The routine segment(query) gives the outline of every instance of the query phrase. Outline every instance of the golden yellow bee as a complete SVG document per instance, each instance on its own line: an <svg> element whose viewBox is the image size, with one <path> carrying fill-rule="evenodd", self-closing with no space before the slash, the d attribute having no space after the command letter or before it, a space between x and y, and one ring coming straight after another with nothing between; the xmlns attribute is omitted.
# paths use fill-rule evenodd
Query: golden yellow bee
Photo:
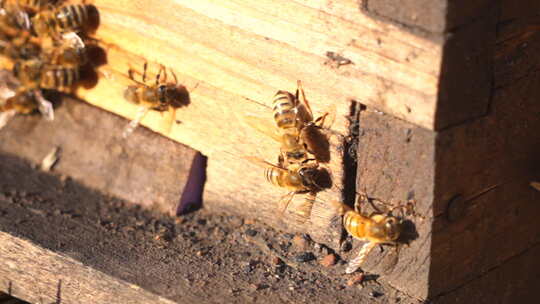
<svg viewBox="0 0 540 304"><path fill-rule="evenodd" d="M357 200L354 211L347 206L339 202L333 202L333 204L338 206L338 213L343 214L343 225L345 229L350 235L359 240L367 242L362 247L356 257L350 261L345 271L347 273L353 273L359 268L373 248L377 245L382 244L390 244L395 245L402 231L402 221L391 214L391 210L388 214L377 214L365 215L360 212L359 203Z"/></svg>
<svg viewBox="0 0 540 304"><path fill-rule="evenodd" d="M279 164L275 165L261 159L254 157L244 157L249 161L264 168L264 176L268 182L277 187L287 189L289 192L281 198L278 204L278 210L284 213L293 198L296 194L307 194L304 203L297 207L294 211L300 215L304 215L307 219L308 216L314 201L316 193L325 187L321 185L321 179L324 179L324 173L321 168L318 168L318 164L314 163L291 164L286 168Z"/></svg>
<svg viewBox="0 0 540 304"><path fill-rule="evenodd" d="M273 116L275 125L272 125L268 120L263 117L254 115L245 115L244 120L252 127L280 143L280 161L286 166L289 164L298 164L314 158L319 162L328 162L330 158L329 145L327 138L321 132L322 129L328 129L333 122L335 112L331 110L315 120L314 120L309 104L306 98L300 81L297 82L298 87L295 94L285 91L278 91L274 97L272 104Z"/></svg>
<svg viewBox="0 0 540 304"><path fill-rule="evenodd" d="M61 91L66 91L73 87L80 79L80 72L78 67L73 67L49 64L40 59L34 59L17 61L13 68L13 73L19 80L22 86L26 89L53 89Z"/></svg>
<svg viewBox="0 0 540 304"><path fill-rule="evenodd" d="M174 83L167 82L167 73L165 67L161 65L154 84L147 84L146 79L147 63L145 63L142 78L142 82L135 80L133 70L129 68L128 75L135 84L127 87L124 92L124 97L127 101L139 106L139 110L135 119L131 121L124 131L122 136L125 138L131 134L139 124L149 110L154 110L160 112L167 112L170 116L168 120L168 131L169 131L175 119L176 113L176 109L185 106L189 103L189 94L185 86L179 85L176 75L171 71L174 78Z"/></svg>
<svg viewBox="0 0 540 304"><path fill-rule="evenodd" d="M73 5L68 5L58 8L53 8L39 11L36 15L31 18L31 22L34 32L39 36L59 37L63 34L72 32L76 33L86 31L91 25L91 14L94 10L94 7L90 5L80 4L75 4Z"/></svg>

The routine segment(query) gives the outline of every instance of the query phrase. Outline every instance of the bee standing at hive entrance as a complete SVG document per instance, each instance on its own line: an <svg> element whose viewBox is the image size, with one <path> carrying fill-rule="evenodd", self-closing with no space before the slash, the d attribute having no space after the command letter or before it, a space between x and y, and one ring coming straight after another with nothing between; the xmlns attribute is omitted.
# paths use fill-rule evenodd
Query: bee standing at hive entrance
<svg viewBox="0 0 540 304"><path fill-rule="evenodd" d="M396 242L402 231L402 221L395 216L391 215L391 211L386 214L377 214L365 215L361 213L359 206L359 200L356 201L354 211L342 203L337 202L333 202L334 205L338 205L339 214L343 214L343 225L345 229L350 235L359 240L367 242L362 247L356 257L350 261L345 271L347 273L352 273L356 271L366 259L368 255L377 245L386 244L396 245Z"/></svg>
<svg viewBox="0 0 540 304"><path fill-rule="evenodd" d="M161 65L154 84L148 85L146 81L147 63L145 63L142 75L142 82L135 80L133 70L129 68L128 76L136 84L128 86L124 92L124 97L127 101L139 106L139 110L135 118L129 124L123 132L123 137L126 138L133 132L147 113L151 110L168 113L169 117L167 120L167 131L169 133L176 117L176 109L188 104L189 100L187 89L183 86L178 84L177 76L171 71L175 81L172 83L167 82L167 72L165 67Z"/></svg>
<svg viewBox="0 0 540 304"><path fill-rule="evenodd" d="M281 144L280 149L279 163L283 163L284 165L304 163L309 160L325 163L330 160L329 144L327 139L321 132L322 129L329 129L335 117L335 111L333 107L323 115L314 121L311 108L306 98L300 81L297 81L298 86L295 94L281 90L276 93L272 102L273 117L275 125L270 123L266 118L255 115L245 115L244 119L250 126L273 139Z"/></svg>
<svg viewBox="0 0 540 304"><path fill-rule="evenodd" d="M333 104L327 112L315 120L309 103L305 96L301 81L298 80L295 95L285 91L278 91L275 96L272 104L274 120L283 137L282 142L295 140L294 144L292 143L288 146L281 146L286 149L283 154L286 162L291 162L305 161L305 159L294 157L299 156L305 157L305 151L313 155L318 162L327 163L330 159L328 139L321 132L322 129L329 129L333 123L335 116L335 108ZM298 147L302 145L303 151ZM304 155L300 154L304 152Z"/></svg>
<svg viewBox="0 0 540 304"><path fill-rule="evenodd" d="M314 201L316 192L322 190L323 187L319 185L319 180L322 173L317 164L291 164L286 168L279 164L275 165L255 157L246 157L247 160L265 169L264 174L267 181L277 187L286 189L290 192L283 196L278 203L278 210L284 212L293 198L297 194L306 194L305 201L295 211L301 216L309 216L309 211Z"/></svg>

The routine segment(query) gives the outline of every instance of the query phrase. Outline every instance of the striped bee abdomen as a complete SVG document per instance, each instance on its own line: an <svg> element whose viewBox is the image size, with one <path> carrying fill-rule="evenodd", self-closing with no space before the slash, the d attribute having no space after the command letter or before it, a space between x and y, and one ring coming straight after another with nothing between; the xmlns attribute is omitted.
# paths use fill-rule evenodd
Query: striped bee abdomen
<svg viewBox="0 0 540 304"><path fill-rule="evenodd" d="M41 78L40 87L46 89L59 89L69 87L75 84L80 78L79 70L76 68L69 68L57 66L44 70Z"/></svg>
<svg viewBox="0 0 540 304"><path fill-rule="evenodd" d="M89 17L90 5L85 5L80 4L76 5L70 5L62 7L56 11L56 18L59 28L64 31L75 30L80 30L87 26L89 21Z"/></svg>
<svg viewBox="0 0 540 304"><path fill-rule="evenodd" d="M284 91L278 91L275 96L273 103L273 111L274 119L278 127L282 129L296 128L297 124L297 116L296 99L291 93Z"/></svg>

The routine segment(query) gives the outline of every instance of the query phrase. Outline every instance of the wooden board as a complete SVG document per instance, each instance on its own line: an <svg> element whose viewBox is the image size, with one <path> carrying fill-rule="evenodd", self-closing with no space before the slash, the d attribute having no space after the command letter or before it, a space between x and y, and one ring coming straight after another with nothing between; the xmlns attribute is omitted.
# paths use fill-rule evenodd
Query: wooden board
<svg viewBox="0 0 540 304"><path fill-rule="evenodd" d="M484 0L464 1L434 0L408 0L402 1L399 6L394 2L390 0L359 0L363 9L374 16L381 18L388 21L400 24L405 28L421 35L428 35L432 33L440 33L453 31L457 27L463 26L475 21L487 10L494 5L493 1Z"/></svg>
<svg viewBox="0 0 540 304"><path fill-rule="evenodd" d="M188 182L191 166L197 152L182 145L144 129L139 130L127 140L122 139L120 130L125 127L127 122L119 117L74 99L64 99L62 104L55 112L55 121L47 122L38 115L16 117L4 128L0 131L0 152L27 159L33 162L38 169L45 157L54 149L58 148L58 160L52 170L80 181L87 186L146 207L160 210L168 214L176 215L185 186Z"/></svg>
<svg viewBox="0 0 540 304"><path fill-rule="evenodd" d="M147 210L90 189L73 180L64 180L59 176L34 170L29 163L16 157L0 154L0 227L0 290L21 299L34 303L245 303L278 303L330 301L350 302L359 299L366 302L383 299L394 302L398 299L410 303L417 302L383 283L365 281L362 289L358 284L349 286L341 264L327 268L320 267L319 261L297 262L297 253L291 243L291 236L270 228L260 223L249 223L236 216L220 216L203 211L189 214L180 220ZM314 253L317 259L325 256L327 251L318 250L311 244L304 249ZM276 255L281 257L278 266L273 261Z"/></svg>
<svg viewBox="0 0 540 304"><path fill-rule="evenodd" d="M506 263L523 255L540 242L540 226L534 218L540 210L537 203L539 194L528 182L539 179L538 160L540 139L535 133L540 127L540 110L538 100L540 93L539 60L536 50L540 39L538 31L533 31L539 17L527 18L502 23L499 40L493 53L495 65L494 81L500 85L494 90L489 115L439 132L424 130L386 115L368 110L361 112L357 190L367 193L369 197L396 204L414 195L417 211L426 219L410 218L419 237L399 252L397 264L390 268L385 266L397 256L392 249L370 256L364 269L382 274L384 279L397 288L419 298L438 297L459 289L472 290L465 286L498 269L507 269ZM510 297L504 287L512 278L498 281L500 294L481 292L485 300L498 301L499 297ZM529 272L539 272L532 265Z"/></svg>
<svg viewBox="0 0 540 304"><path fill-rule="evenodd" d="M191 88L197 83L202 83L193 93L199 99L213 99L223 91L228 92L230 101L223 106L242 113L251 109L244 102L268 105L274 93L280 89L292 90L297 79L303 80L315 109L323 110L330 103L337 103L340 115L345 115L348 100L354 99L427 127L432 128L436 102L437 82L442 48L438 44L401 31L397 28L372 20L356 10L354 21L344 20L327 9L323 2L313 3L306 1L239 1L231 2L211 1L199 2L171 0L150 6L141 1L94 1L100 13L101 22L95 37L118 46L119 55L109 54L108 66L103 67L104 71L110 69L123 75L127 73L127 59L135 67L142 67L141 62L133 60L127 53L135 54L154 63L164 64L177 72L181 81ZM110 95L110 83L104 80L87 98L90 102L103 103L102 96L109 94L109 99L121 100ZM329 51L351 60L351 64L338 67L326 56ZM194 109L188 107L180 111L194 117ZM116 79L114 86L124 87L127 82ZM342 132L344 126L337 121L335 129ZM174 129L172 134L183 133ZM86 93L81 91L81 96L86 97Z"/></svg>

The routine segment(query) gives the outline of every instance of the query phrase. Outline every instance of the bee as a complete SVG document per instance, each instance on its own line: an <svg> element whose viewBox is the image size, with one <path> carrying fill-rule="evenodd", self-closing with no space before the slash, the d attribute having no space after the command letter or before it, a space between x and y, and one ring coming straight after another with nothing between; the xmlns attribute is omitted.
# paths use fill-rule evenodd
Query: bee
<svg viewBox="0 0 540 304"><path fill-rule="evenodd" d="M302 205L297 208L299 215L308 217L310 211L315 199L315 193L323 189L319 184L319 180L322 173L316 163L292 164L286 168L281 165L275 165L263 160L253 157L246 157L246 159L255 164L264 168L265 179L271 184L278 187L287 189L289 192L281 198L278 204L278 210L284 213L293 198L296 194L308 194Z"/></svg>
<svg viewBox="0 0 540 304"><path fill-rule="evenodd" d="M28 36L22 36L11 39L7 37L3 37L3 39L0 39L0 53L5 56L12 60L26 60L39 57L41 53L41 48L40 44L36 42Z"/></svg>
<svg viewBox="0 0 540 304"><path fill-rule="evenodd" d="M31 21L32 28L36 35L40 37L48 36L56 38L57 40L66 39L75 39L82 43L82 39L76 34L86 31L91 25L91 14L93 11L94 7L90 5L80 4L76 4L72 5L68 5L58 8L54 8L42 10L32 17L30 21Z"/></svg>
<svg viewBox="0 0 540 304"><path fill-rule="evenodd" d="M261 117L247 114L244 118L247 123L254 128L273 139L281 144L279 162L286 166L289 164L299 164L315 158L319 162L328 162L330 158L329 145L328 141L321 132L322 129L329 129L335 116L335 111L330 111L314 120L310 106L306 98L300 81L297 81L298 86L295 94L285 91L278 91L275 95L272 104L273 115L275 126L273 126Z"/></svg>
<svg viewBox="0 0 540 304"><path fill-rule="evenodd" d="M390 244L394 245L402 232L402 221L395 216L391 215L391 211L386 214L372 214L368 216L361 213L358 200L354 207L354 211L347 206L341 203L333 202L334 205L340 205L339 213L343 215L343 226L348 233L355 238L366 242L360 250L357 257L350 261L345 271L348 274L355 272L365 260L370 252L376 245L383 244Z"/></svg>
<svg viewBox="0 0 540 304"><path fill-rule="evenodd" d="M10 118L17 114L29 114L38 109L46 120L54 120L54 115L52 103L43 97L40 89L25 89L14 75L8 70L0 70L0 129L6 125Z"/></svg>
<svg viewBox="0 0 540 304"><path fill-rule="evenodd" d="M80 80L80 72L78 67L73 67L49 64L40 59L30 59L32 60L17 61L13 68L14 75L18 78L21 83L21 85L28 89L52 89L62 91L67 91Z"/></svg>
<svg viewBox="0 0 540 304"><path fill-rule="evenodd" d="M124 131L122 136L125 138L131 134L140 123L149 110L154 110L160 112L167 112L170 116L168 120L167 131L169 133L176 115L176 109L187 105L189 101L189 94L185 86L178 84L178 80L174 72L171 72L174 78L174 83L167 82L167 72L165 67L161 65L154 84L150 85L146 83L147 62L143 66L142 83L134 79L134 71L130 68L128 71L128 76L135 84L127 87L124 92L124 98L129 102L139 106L139 110L135 118L129 124Z"/></svg>

